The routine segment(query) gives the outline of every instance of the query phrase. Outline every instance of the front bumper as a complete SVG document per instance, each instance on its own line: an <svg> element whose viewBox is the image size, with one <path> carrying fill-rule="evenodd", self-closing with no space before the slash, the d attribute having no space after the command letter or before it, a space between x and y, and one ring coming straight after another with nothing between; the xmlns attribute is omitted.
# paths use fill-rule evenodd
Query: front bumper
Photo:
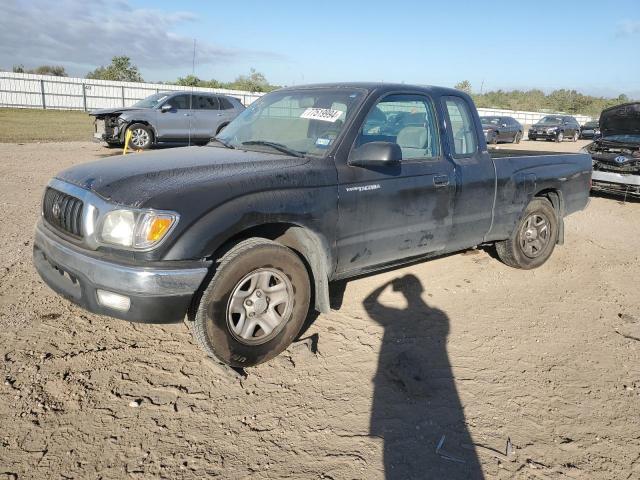
<svg viewBox="0 0 640 480"><path fill-rule="evenodd" d="M597 170L593 170L592 175L592 189L605 192L626 194L634 196L640 196L640 175L626 174L611 172L606 172Z"/></svg>
<svg viewBox="0 0 640 480"><path fill-rule="evenodd" d="M60 295L91 312L137 322L154 323L169 323L182 321L192 300L193 295L200 287L208 272L207 265L202 262L196 262L192 265L182 265L178 268L133 266L116 263L89 255L61 239L57 238L40 222L36 228L33 253L34 266L47 285ZM127 311L117 310L103 305L98 301L97 290L99 289L130 297L130 307Z"/></svg>
<svg viewBox="0 0 640 480"><path fill-rule="evenodd" d="M528 134L528 138L532 140L537 139L555 140L557 136L557 132L547 133L546 132L542 133L534 132L530 131Z"/></svg>

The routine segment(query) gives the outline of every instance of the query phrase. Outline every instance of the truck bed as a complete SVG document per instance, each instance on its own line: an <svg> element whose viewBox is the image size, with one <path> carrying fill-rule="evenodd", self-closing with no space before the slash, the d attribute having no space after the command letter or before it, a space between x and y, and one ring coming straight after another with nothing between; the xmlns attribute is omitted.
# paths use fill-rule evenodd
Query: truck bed
<svg viewBox="0 0 640 480"><path fill-rule="evenodd" d="M502 148L498 149L489 149L489 153L492 158L506 158L540 156L548 156L561 155L566 156L580 154L577 152L573 153L567 152L560 152L546 151L532 150L510 149L505 149Z"/></svg>

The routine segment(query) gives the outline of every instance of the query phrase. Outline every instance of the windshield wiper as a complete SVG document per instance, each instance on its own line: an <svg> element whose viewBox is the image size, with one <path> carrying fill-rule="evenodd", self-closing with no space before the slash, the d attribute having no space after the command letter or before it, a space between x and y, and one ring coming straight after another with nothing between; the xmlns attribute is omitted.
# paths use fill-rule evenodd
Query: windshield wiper
<svg viewBox="0 0 640 480"><path fill-rule="evenodd" d="M261 145L270 147L275 149L283 153L298 157L303 157L304 153L293 149L282 144L275 142L268 141L262 140L252 140L248 141L242 142L242 145Z"/></svg>
<svg viewBox="0 0 640 480"><path fill-rule="evenodd" d="M217 137L212 137L210 140L210 142L217 142L224 146L226 148L233 149L237 148L228 142Z"/></svg>

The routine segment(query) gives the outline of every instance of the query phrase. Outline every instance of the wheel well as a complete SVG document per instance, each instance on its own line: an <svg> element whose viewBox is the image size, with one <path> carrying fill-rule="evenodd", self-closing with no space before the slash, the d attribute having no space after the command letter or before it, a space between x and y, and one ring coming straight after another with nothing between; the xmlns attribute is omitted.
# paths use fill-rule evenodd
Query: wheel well
<svg viewBox="0 0 640 480"><path fill-rule="evenodd" d="M557 215L559 231L557 244L561 245L564 244L564 203L563 199L562 194L559 190L553 189L545 189L537 193L534 197L544 198L548 199L551 203L555 210Z"/></svg>
<svg viewBox="0 0 640 480"><path fill-rule="evenodd" d="M229 125L229 122L227 122L222 124L217 128L216 135L220 133L225 127Z"/></svg>
<svg viewBox="0 0 640 480"><path fill-rule="evenodd" d="M146 126L150 128L152 135L152 142L155 141L155 136L156 138L154 127L147 121L134 120L127 123L125 128L122 133L122 140L124 141L125 136L126 132L132 125L137 124L141 124Z"/></svg>
<svg viewBox="0 0 640 480"><path fill-rule="evenodd" d="M275 241L290 248L300 257L308 271L316 310L322 313L328 313L330 309L329 299L328 280L330 264L330 252L318 235L306 228L290 223L271 223L252 227L238 233L226 241L214 254L214 258L218 258L240 241L253 237L264 238Z"/></svg>

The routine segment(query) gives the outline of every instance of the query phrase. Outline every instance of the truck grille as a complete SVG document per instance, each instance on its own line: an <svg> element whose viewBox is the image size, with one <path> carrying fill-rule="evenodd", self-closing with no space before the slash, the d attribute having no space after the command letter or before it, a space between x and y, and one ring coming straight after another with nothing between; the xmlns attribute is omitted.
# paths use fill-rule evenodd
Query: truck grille
<svg viewBox="0 0 640 480"><path fill-rule="evenodd" d="M46 221L53 226L77 238L82 238L82 220L83 204L82 200L49 187L45 191L43 203L43 214Z"/></svg>

